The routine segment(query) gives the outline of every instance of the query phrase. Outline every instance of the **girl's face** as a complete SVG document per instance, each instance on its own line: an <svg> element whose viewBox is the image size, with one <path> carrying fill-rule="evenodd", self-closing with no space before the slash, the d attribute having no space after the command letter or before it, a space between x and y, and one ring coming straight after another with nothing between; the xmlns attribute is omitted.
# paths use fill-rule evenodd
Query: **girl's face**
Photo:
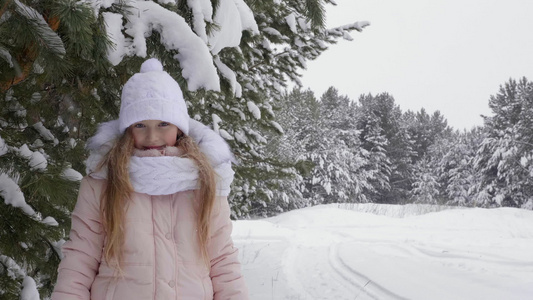
<svg viewBox="0 0 533 300"><path fill-rule="evenodd" d="M178 127L170 123L159 120L145 120L131 125L131 130L134 140L134 146L136 149L145 150L154 149L161 150L167 146L174 146L176 143L178 134L182 134Z"/></svg>

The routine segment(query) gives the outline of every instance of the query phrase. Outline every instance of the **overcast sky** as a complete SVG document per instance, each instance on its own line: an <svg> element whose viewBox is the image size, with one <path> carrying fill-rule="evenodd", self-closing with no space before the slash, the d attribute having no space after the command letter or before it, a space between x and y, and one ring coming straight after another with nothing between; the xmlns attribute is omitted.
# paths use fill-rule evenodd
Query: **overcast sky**
<svg viewBox="0 0 533 300"><path fill-rule="evenodd" d="M500 85L512 78L517 79L524 76L533 81L533 0L336 0L337 6L327 5L328 28L363 20L372 22L362 33L352 32L353 41L341 40L338 44L333 45L316 60L308 63L307 70L303 71L302 84L314 91L318 98L330 86L336 87L340 93L356 101L360 94L389 92L403 111L410 110L417 111L423 107L430 113L439 110L453 127L461 129L483 124L480 114L491 115L488 105L489 96L497 93Z"/></svg>

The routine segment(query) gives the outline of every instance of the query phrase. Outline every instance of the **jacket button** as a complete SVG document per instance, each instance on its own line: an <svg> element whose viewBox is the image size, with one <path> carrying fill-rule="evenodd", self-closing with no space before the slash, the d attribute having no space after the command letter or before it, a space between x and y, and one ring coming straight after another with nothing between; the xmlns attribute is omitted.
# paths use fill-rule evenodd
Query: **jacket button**
<svg viewBox="0 0 533 300"><path fill-rule="evenodd" d="M174 287L175 286L175 282L173 281L171 281L168 283L170 287Z"/></svg>
<svg viewBox="0 0 533 300"><path fill-rule="evenodd" d="M172 234L168 233L165 235L166 239L170 240L171 239L171 235Z"/></svg>

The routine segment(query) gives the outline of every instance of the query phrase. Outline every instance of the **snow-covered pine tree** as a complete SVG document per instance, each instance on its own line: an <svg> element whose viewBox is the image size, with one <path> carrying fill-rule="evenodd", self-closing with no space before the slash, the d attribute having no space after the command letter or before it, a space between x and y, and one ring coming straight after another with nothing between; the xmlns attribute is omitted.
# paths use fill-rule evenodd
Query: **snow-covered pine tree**
<svg viewBox="0 0 533 300"><path fill-rule="evenodd" d="M478 146L474 160L474 165L476 173L479 175L479 179L476 183L474 190L474 194L473 201L474 205L484 207L495 207L500 206L496 203L494 195L496 190L498 170L497 169L497 159L492 159L495 145L499 140L489 137L489 132L485 126L482 135L483 133L483 138L479 146Z"/></svg>
<svg viewBox="0 0 533 300"><path fill-rule="evenodd" d="M321 96L320 105L320 116L318 126L325 129L324 135L320 137L319 141L323 144L324 162L321 173L331 185L331 192L324 196L325 203L338 202L368 202L366 195L372 192L374 187L369 183L371 175L366 169L369 162L365 156L365 153L361 147L360 136L360 132L356 126L356 105L352 100L345 96L339 95L335 88L331 87Z"/></svg>
<svg viewBox="0 0 533 300"><path fill-rule="evenodd" d="M318 102L311 90L303 91L295 87L290 93L286 93L279 101L277 105L276 121L283 130L283 134L272 133L266 132L265 137L270 141L265 147L265 153L267 158L277 162L281 166L285 166L284 171L286 174L285 178L279 178L278 185L278 189L272 190L272 196L270 201L261 203L264 208L257 207L257 210L261 210L266 214L270 214L308 206L313 204L305 188L305 182L304 178L308 178L311 173L313 166L311 162L306 160L306 146L310 138L316 137L316 125L313 121L318 113Z"/></svg>
<svg viewBox="0 0 533 300"><path fill-rule="evenodd" d="M409 193L411 201L422 203L442 203L446 201L446 188L448 181L448 174L449 166L445 163L443 163L443 159L449 152L454 153L449 148L454 144L450 142L452 135L452 131L443 117L438 110L430 116L423 107L420 111L416 112L408 111L403 114L402 119L407 129L412 144L413 150L411 157L411 163L414 167L412 174L412 188Z"/></svg>
<svg viewBox="0 0 533 300"><path fill-rule="evenodd" d="M378 152L380 155L373 157L377 160L372 164L377 167L373 177L378 180L378 184L374 185L378 190L376 195L374 195L374 202L387 203L400 203L404 201L408 198L408 192L411 188L412 178L412 166L411 162L412 158L415 154L412 148L412 142L410 138L407 125L403 120L401 109L394 102L394 98L385 92L376 96L369 95L363 95L359 98L358 119L358 123L357 127L361 132L361 141L364 149L370 152Z"/></svg>
<svg viewBox="0 0 533 300"><path fill-rule="evenodd" d="M108 109L103 109L106 102L114 101L114 97L100 98L95 91L101 86L108 86L104 75L109 65L106 59L105 49L109 42L103 28L103 20L95 17L92 8L79 1L28 1L6 0L0 2L0 197L0 285L0 299L19 299L23 294L26 299L36 299L48 297L55 282L57 268L60 258L59 248L70 226L70 211L73 207L83 169L83 140L96 122L108 115Z"/></svg>
<svg viewBox="0 0 533 300"><path fill-rule="evenodd" d="M452 138L446 141L447 152L441 160L440 165L442 166L436 168L447 175L441 177L446 179L445 186L445 192L448 199L446 203L450 205L471 206L475 205L474 196L475 189L480 177L476 172L474 160L478 149L484 136L481 127L480 127L461 133L456 133Z"/></svg>
<svg viewBox="0 0 533 300"><path fill-rule="evenodd" d="M519 83L519 91L522 101L522 111L520 119L517 124L517 134L514 140L518 149L516 159L519 159L520 167L517 168L518 170L516 175L521 179L521 184L517 187L521 192L521 197L515 203L522 208L533 210L533 82L529 81L525 78L522 78Z"/></svg>
<svg viewBox="0 0 533 300"><path fill-rule="evenodd" d="M490 98L489 105L493 113L491 117L485 117L485 127L488 134L483 141L476 158L476 165L482 174L482 181L477 188L478 201L483 200L483 204L490 206L507 206L533 208L533 187L532 164L531 160L533 148L533 103L533 83L522 77L518 82L512 79L501 87L498 94Z"/></svg>

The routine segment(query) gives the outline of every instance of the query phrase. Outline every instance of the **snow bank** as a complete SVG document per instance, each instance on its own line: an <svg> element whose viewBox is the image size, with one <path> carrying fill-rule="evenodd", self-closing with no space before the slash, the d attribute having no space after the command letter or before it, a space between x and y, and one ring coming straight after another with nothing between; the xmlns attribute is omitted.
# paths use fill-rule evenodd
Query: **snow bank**
<svg viewBox="0 0 533 300"><path fill-rule="evenodd" d="M465 209L464 207L450 206L437 205L423 204L415 204L397 205L387 204L365 203L342 203L340 204L331 204L331 206L355 211L398 218L420 215L432 212L436 212L444 210L459 208Z"/></svg>

